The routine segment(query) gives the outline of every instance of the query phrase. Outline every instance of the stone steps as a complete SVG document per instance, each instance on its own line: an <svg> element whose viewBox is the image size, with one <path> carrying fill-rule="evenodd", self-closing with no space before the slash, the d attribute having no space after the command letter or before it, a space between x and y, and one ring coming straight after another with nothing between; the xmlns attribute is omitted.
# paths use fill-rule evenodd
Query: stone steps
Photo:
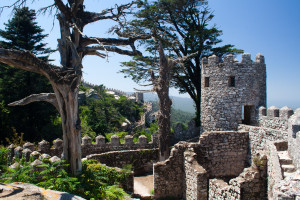
<svg viewBox="0 0 300 200"><path fill-rule="evenodd" d="M290 172L288 173L295 172L296 171L295 166L292 164L288 164L290 165L281 165L282 168L284 172Z"/></svg>
<svg viewBox="0 0 300 200"><path fill-rule="evenodd" d="M281 151L283 152L278 152L278 154L279 160L281 165L285 165L292 164L293 162L291 158L289 156L287 151Z"/></svg>
<svg viewBox="0 0 300 200"><path fill-rule="evenodd" d="M281 166L283 177L284 178L291 176L292 173L296 171L296 169L294 165L293 166L293 161L290 157L288 153L288 151L279 151L278 153L279 161Z"/></svg>

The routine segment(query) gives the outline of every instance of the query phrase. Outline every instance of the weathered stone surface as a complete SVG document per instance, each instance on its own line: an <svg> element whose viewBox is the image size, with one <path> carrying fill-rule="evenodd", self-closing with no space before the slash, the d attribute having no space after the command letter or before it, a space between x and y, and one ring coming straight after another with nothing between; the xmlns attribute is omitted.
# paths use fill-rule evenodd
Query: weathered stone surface
<svg viewBox="0 0 300 200"><path fill-rule="evenodd" d="M219 58L215 56L208 57L208 63L205 61L202 62L201 87L202 87L201 94L201 123L204 131L215 131L237 130L238 124L242 124L242 106L249 106L249 120L243 123L257 124L258 114L258 108L261 106L266 106L266 66L264 63L264 59L262 55L258 55L256 58L256 62L252 62L250 54L243 54L241 63L232 62L232 55L229 55L224 58L224 63L219 63Z"/></svg>

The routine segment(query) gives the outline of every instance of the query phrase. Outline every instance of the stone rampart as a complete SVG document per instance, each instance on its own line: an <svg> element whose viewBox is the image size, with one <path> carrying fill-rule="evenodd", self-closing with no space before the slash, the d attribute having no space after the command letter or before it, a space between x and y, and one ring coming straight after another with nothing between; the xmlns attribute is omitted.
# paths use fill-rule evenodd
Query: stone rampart
<svg viewBox="0 0 300 200"><path fill-rule="evenodd" d="M221 179L209 179L209 200L223 199L238 200L248 200L246 199L259 200L266 199L265 194L265 185L264 180L261 176L261 172L257 168L249 167L244 170L237 178L231 179L228 183ZM264 164L266 165L266 161Z"/></svg>
<svg viewBox="0 0 300 200"><path fill-rule="evenodd" d="M288 130L288 119L293 115L294 111L290 108L286 106L280 109L275 106L272 106L267 109L264 107L260 107L259 110L259 127L274 129L287 132L286 131Z"/></svg>
<svg viewBox="0 0 300 200"><path fill-rule="evenodd" d="M274 129L261 127L246 125L240 124L238 129L241 130L248 131L249 133L249 147L251 150L248 155L248 162L252 163L251 162L251 158L254 157L257 153L261 153L265 151L267 147L267 142L270 141L283 140L287 140L287 132L282 131Z"/></svg>
<svg viewBox="0 0 300 200"><path fill-rule="evenodd" d="M154 193L156 198L162 198L172 196L177 198L196 199L202 199L207 196L208 182L208 178L223 177L230 177L237 176L242 172L246 165L246 161L248 150L248 132L228 131L216 132L206 132L202 134L198 143L188 143L184 142L176 144L172 150L169 159L155 164L154 167Z"/></svg>
<svg viewBox="0 0 300 200"><path fill-rule="evenodd" d="M139 143L133 143L133 137L129 135L125 136L125 142L121 143L119 138L116 134L111 137L111 142L106 142L104 136L101 135L96 137L96 142L97 143L93 144L90 137L86 136L82 138L82 143L81 147L82 151L82 157L85 157L91 154L98 154L106 152L115 151L131 150L144 149L154 149L158 147L157 135L152 135L152 141L148 142L146 136L142 135L139 138ZM15 156L22 157L22 152L26 150L31 152L35 151L41 154L45 153L54 156L61 157L63 150L63 140L59 139L55 139L51 148L50 143L44 140L39 143L37 150L35 145L31 143L27 143L22 146L24 147L15 147L13 144L8 147L10 150L11 160Z"/></svg>
<svg viewBox="0 0 300 200"><path fill-rule="evenodd" d="M153 163L157 162L158 160L158 149L140 149L138 150L113 151L104 153L88 155L86 158L88 160L94 159L100 162L101 163L111 167L117 167L122 168L126 165L132 165L135 174L141 174L147 172L151 172L153 169Z"/></svg>

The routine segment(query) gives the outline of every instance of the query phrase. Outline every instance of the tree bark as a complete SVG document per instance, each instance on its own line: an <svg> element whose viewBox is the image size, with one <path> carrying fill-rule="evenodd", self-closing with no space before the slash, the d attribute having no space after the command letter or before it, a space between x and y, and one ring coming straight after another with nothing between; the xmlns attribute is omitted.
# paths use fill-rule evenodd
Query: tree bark
<svg viewBox="0 0 300 200"><path fill-rule="evenodd" d="M163 49L161 44L160 42L159 49L160 64L159 69L159 76L158 80L155 85L155 88L154 88L157 93L159 101L158 122L159 152L159 160L161 161L165 160L169 157L170 153L169 145L170 143L170 122L171 108L172 102L169 96L170 74L171 65L165 55L163 51Z"/></svg>

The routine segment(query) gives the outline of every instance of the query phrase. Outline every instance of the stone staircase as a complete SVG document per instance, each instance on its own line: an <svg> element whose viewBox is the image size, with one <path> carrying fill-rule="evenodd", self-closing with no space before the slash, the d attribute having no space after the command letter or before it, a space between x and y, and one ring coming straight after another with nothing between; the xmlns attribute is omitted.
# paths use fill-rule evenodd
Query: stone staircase
<svg viewBox="0 0 300 200"><path fill-rule="evenodd" d="M296 169L293 163L293 161L290 156L289 157L288 151L278 151L278 155L280 164L281 165L282 173L284 180L287 177L291 176L292 173L296 171Z"/></svg>

